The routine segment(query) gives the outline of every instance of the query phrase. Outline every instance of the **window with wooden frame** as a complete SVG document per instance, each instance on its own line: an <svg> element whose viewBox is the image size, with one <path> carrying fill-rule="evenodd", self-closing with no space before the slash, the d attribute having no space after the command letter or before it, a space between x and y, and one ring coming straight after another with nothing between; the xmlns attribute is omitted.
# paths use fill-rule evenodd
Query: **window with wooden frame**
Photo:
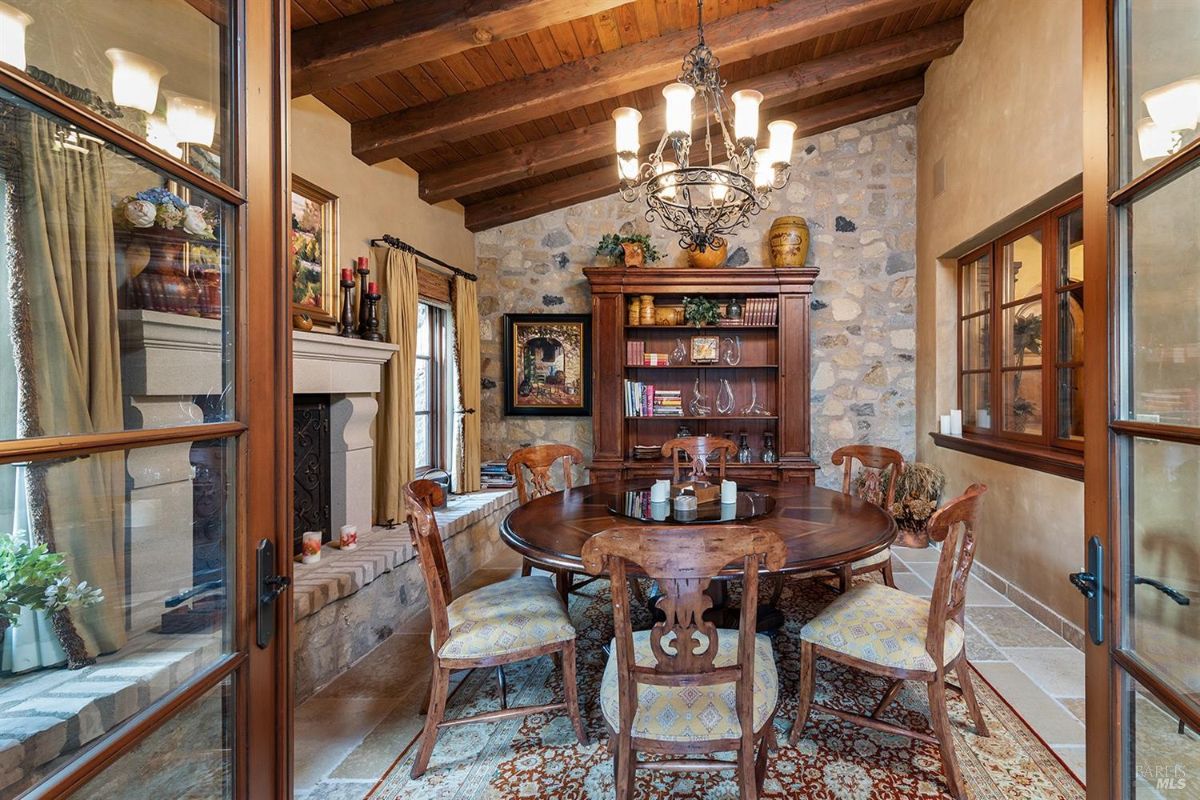
<svg viewBox="0 0 1200 800"><path fill-rule="evenodd" d="M414 442L416 473L419 475L428 470L446 468L445 457L448 451L445 442L445 410L447 406L447 347L445 331L447 311L438 305L422 300L418 305L417 350L414 382L416 426Z"/></svg>
<svg viewBox="0 0 1200 800"><path fill-rule="evenodd" d="M941 445L1073 477L1082 478L1082 338L1083 334L1082 275L1082 205L1077 197L964 256L958 263L958 405L963 411L963 437L934 436Z"/></svg>

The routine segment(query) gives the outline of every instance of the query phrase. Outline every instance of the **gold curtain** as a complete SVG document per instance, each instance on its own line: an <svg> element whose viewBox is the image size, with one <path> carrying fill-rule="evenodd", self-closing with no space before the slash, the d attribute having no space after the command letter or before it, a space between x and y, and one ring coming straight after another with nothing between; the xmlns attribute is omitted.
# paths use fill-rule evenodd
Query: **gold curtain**
<svg viewBox="0 0 1200 800"><path fill-rule="evenodd" d="M104 149L89 143L85 152L57 145L58 124L29 114L26 136L20 137L19 174L11 179L15 245L12 251L13 346L18 375L18 432L21 437L117 431L123 429L115 247ZM82 666L95 654L115 651L125 644L125 461L123 453L111 452L63 462L33 463L26 471L29 515L34 538L64 556L74 578L102 589L105 601L91 608L57 613L52 622L72 666Z"/></svg>
<svg viewBox="0 0 1200 800"><path fill-rule="evenodd" d="M481 425L480 414L481 392L481 366L479 321L476 282L456 274L454 281L453 308L455 327L455 341L457 346L462 428L461 432L462 456L458 461L457 484L460 492L478 491L481 487L480 480L481 456Z"/></svg>
<svg viewBox="0 0 1200 800"><path fill-rule="evenodd" d="M380 289L386 303L387 325L387 341L398 346L398 350L384 366L381 391L378 396L375 445L375 520L379 523L401 519L401 488L415 477L415 410L413 384L415 379L418 300L417 264L414 254L388 247L375 249L376 264L383 260L383 269L380 275Z"/></svg>

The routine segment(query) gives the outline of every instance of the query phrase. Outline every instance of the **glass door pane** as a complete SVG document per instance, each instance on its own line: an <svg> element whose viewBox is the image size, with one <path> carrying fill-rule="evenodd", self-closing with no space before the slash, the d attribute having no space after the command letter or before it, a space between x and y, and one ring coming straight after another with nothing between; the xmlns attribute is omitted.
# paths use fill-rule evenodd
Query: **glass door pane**
<svg viewBox="0 0 1200 800"><path fill-rule="evenodd" d="M233 184L230 91L230 14L227 5L219 0L201 3L185 0L6 0L0 14L12 21L4 34L15 39L5 51L7 64L27 72L28 76L172 156L186 162L215 179ZM24 26L23 48L15 41Z"/></svg>
<svg viewBox="0 0 1200 800"><path fill-rule="evenodd" d="M0 149L0 217L10 222L0 227L0 285L6 287L0 315L0 408L12 410L0 420L0 440L108 432L229 421L233 410L232 239L236 219L233 206L179 180L0 89L0 141L11 144Z"/></svg>
<svg viewBox="0 0 1200 800"><path fill-rule="evenodd" d="M1124 213L1128 224L1120 226L1128 238L1124 248L1129 255L1129 267L1125 274L1126 307L1128 316L1127 391L1122 411L1126 418L1155 423L1200 427L1200 270L1197 266L1197 255L1200 251L1200 168L1193 167L1181 176L1132 202Z"/></svg>

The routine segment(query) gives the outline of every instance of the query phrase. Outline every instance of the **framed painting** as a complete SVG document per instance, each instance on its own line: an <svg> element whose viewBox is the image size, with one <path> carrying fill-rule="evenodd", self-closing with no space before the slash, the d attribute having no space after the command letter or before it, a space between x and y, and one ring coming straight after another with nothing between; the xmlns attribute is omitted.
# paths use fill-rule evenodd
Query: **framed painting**
<svg viewBox="0 0 1200 800"><path fill-rule="evenodd" d="M292 278L292 301L293 313L307 313L316 323L335 324L338 292L338 197L308 181L293 174L290 203L290 247Z"/></svg>
<svg viewBox="0 0 1200 800"><path fill-rule="evenodd" d="M591 316L587 314L505 314L504 321L505 414L510 415L547 416L590 416L592 404L591 365Z"/></svg>

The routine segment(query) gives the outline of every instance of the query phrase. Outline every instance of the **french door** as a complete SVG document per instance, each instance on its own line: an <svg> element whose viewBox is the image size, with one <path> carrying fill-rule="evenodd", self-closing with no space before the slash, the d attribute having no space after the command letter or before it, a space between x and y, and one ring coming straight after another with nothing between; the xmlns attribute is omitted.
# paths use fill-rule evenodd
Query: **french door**
<svg viewBox="0 0 1200 800"><path fill-rule="evenodd" d="M290 479L290 381L285 260L287 8L283 0L5 0L0 3L0 800L15 798L281 798L290 795L290 688L288 681Z"/></svg>
<svg viewBox="0 0 1200 800"><path fill-rule="evenodd" d="M1086 429L1107 435L1088 435L1085 447L1085 515L1089 566L1078 582L1091 595L1087 663L1087 777L1089 798L1200 798L1200 278L1200 4L1191 0L1084 0L1084 182L1085 252L1108 256L1086 259L1085 304L1095 324L1086 333Z"/></svg>

